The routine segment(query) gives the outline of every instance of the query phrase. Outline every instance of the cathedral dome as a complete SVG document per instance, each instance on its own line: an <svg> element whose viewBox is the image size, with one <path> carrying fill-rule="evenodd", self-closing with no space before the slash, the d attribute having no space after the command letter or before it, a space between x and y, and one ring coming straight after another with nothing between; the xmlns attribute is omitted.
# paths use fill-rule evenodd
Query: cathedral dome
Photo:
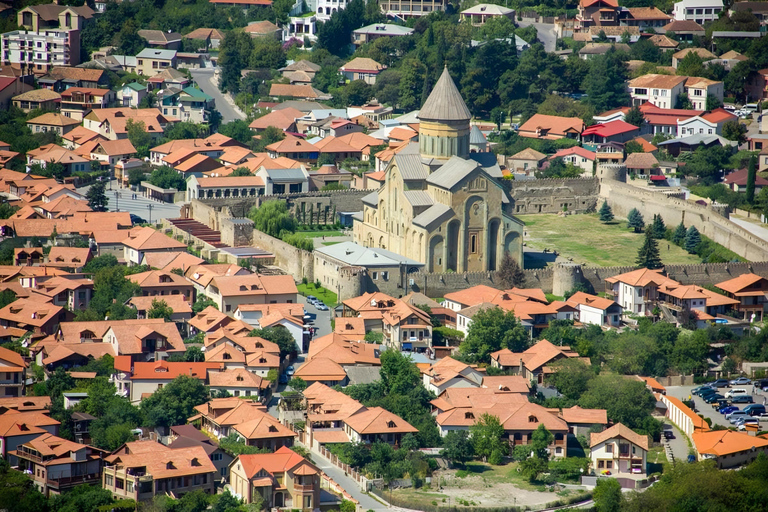
<svg viewBox="0 0 768 512"><path fill-rule="evenodd" d="M471 115L446 66L441 76L420 111L418 116L420 120L448 121L470 121Z"/></svg>

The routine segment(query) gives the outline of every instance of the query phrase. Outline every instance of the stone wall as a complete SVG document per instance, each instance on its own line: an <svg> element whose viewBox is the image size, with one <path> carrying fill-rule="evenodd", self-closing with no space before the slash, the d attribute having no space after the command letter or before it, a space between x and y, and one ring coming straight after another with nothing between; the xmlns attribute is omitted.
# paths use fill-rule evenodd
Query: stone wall
<svg viewBox="0 0 768 512"><path fill-rule="evenodd" d="M313 263L313 253L297 248L278 239L270 236L258 230L253 230L253 245L258 248L268 251L275 255L274 265L278 266L284 270L298 282L305 278L310 281L314 281Z"/></svg>
<svg viewBox="0 0 768 512"><path fill-rule="evenodd" d="M687 227L694 226L704 235L750 261L762 261L768 259L768 242L757 237L707 207L649 190L645 190L612 180L602 180L599 193L606 198L615 215L625 218L631 209L637 208L648 223L654 214L660 214L667 225L673 228L682 221Z"/></svg>
<svg viewBox="0 0 768 512"><path fill-rule="evenodd" d="M219 222L220 225L219 230L221 234L221 242L231 247L251 246L253 241L254 225L253 221L249 219L239 218L222 218Z"/></svg>
<svg viewBox="0 0 768 512"><path fill-rule="evenodd" d="M274 200L286 201L291 211L296 215L300 222L313 223L335 223L334 212L354 212L363 210L362 197L369 194L372 190L340 190L338 191L318 191L243 198L221 198L198 200L202 203L216 209L228 207L233 217L245 217L250 209L254 206L259 206L267 201ZM312 211L312 222L310 222L309 212Z"/></svg>
<svg viewBox="0 0 768 512"><path fill-rule="evenodd" d="M760 262L718 263L691 265L671 265L664 268L669 277L683 284L713 285L748 273L754 273L768 278L768 261ZM423 273L414 273L409 276L415 283L405 291L419 291L431 297L441 297L446 294L481 284L501 289L503 287L494 272L477 272L473 273L449 273L445 274ZM635 270L635 267L627 266L625 267L587 267L579 269L582 280L588 282L597 293L605 291L605 279L617 275ZM547 293L552 293L555 270L553 266L545 269L524 269L526 279L525 288L540 288Z"/></svg>
<svg viewBox="0 0 768 512"><path fill-rule="evenodd" d="M563 211L565 206L569 211L581 213L595 210L600 189L598 178L572 178L570 179L546 179L510 181L510 194L513 205L513 213L517 215L539 213L558 213Z"/></svg>

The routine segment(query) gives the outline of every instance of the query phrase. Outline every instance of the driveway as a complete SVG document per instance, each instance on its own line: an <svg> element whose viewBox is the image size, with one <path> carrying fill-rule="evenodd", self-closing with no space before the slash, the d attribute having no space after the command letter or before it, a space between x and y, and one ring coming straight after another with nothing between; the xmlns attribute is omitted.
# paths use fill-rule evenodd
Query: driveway
<svg viewBox="0 0 768 512"><path fill-rule="evenodd" d="M687 461L688 454L690 447L686 439L686 435L667 419L664 426L664 430L673 431L674 439L662 439L663 444L674 457L676 463L682 463Z"/></svg>
<svg viewBox="0 0 768 512"><path fill-rule="evenodd" d="M363 510L373 510L377 512L388 510L387 506L367 494L362 492L356 482L345 474L344 471L333 465L318 452L312 449L312 458L316 466L324 472L344 489L348 493L359 502Z"/></svg>
<svg viewBox="0 0 768 512"><path fill-rule="evenodd" d="M557 38L555 32L555 28L554 24L532 23L524 21L518 21L517 25L522 28L532 25L537 29L537 38L541 41L545 48L545 51L550 52L555 51Z"/></svg>
<svg viewBox="0 0 768 512"><path fill-rule="evenodd" d="M227 123L232 121L245 119L245 114L236 106L234 102L228 94L223 94L219 91L214 74L215 68L202 68L198 69L191 69L190 71L193 78L203 92L214 98L216 109L222 114L222 123Z"/></svg>
<svg viewBox="0 0 768 512"><path fill-rule="evenodd" d="M173 203L166 203L146 198L139 193L134 192L128 188L118 188L116 180L111 180L107 185L106 193L109 211L125 211L138 216L148 221L157 222L162 219L178 218L180 213L180 207ZM77 192L85 195L90 187L86 186L77 189Z"/></svg>

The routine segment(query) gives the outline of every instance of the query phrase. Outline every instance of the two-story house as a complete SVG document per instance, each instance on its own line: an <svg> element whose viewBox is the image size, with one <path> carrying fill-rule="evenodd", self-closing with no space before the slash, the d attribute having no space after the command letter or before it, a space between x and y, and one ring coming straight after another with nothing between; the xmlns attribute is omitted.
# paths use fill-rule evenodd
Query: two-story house
<svg viewBox="0 0 768 512"><path fill-rule="evenodd" d="M762 321L768 306L768 280L755 274L750 273L716 284L717 287L726 292L728 297L738 300L739 304L735 305L735 309L743 319L750 321Z"/></svg>
<svg viewBox="0 0 768 512"><path fill-rule="evenodd" d="M678 97L685 92L685 85L688 77L682 76L668 75L648 74L636 78L629 81L629 89L633 106L638 106L644 103L649 102L658 107L664 109L671 109L676 108Z"/></svg>
<svg viewBox="0 0 768 512"><path fill-rule="evenodd" d="M153 270L151 271L129 275L128 279L139 285L143 296L161 297L167 295L179 295L186 301L191 303L195 302L193 285L183 277L171 272Z"/></svg>
<svg viewBox="0 0 768 512"><path fill-rule="evenodd" d="M622 424L618 423L603 431L590 434L590 449L591 469L598 475L610 475L614 476L629 475L644 475L646 471L647 452L649 445L647 436L638 434Z"/></svg>
<svg viewBox="0 0 768 512"><path fill-rule="evenodd" d="M242 496L246 503L263 502L263 507L270 509L274 508L281 509L285 508L307 512L320 510L321 491L320 486L320 470L313 464L285 446L271 454L244 454L237 457L229 466L230 484L236 494Z"/></svg>
<svg viewBox="0 0 768 512"><path fill-rule="evenodd" d="M24 394L25 376L27 365L22 356L16 352L0 347L0 398L5 397L19 397Z"/></svg>
<svg viewBox="0 0 768 512"><path fill-rule="evenodd" d="M151 500L156 495L168 495L172 494L178 498L189 492L201 490L207 494L213 495L215 491L215 479L219 473L202 446L173 449L154 441L137 441L126 444L105 458L105 465L103 472L102 487L111 492L114 497L120 499L131 499L137 502Z"/></svg>
<svg viewBox="0 0 768 512"><path fill-rule="evenodd" d="M171 432L167 446L172 449L185 448L193 446L202 446L208 455L211 461L216 468L218 473L216 477L217 482L229 476L228 471L229 465L233 459L231 455L219 447L218 442L212 439L190 424L169 427Z"/></svg>
<svg viewBox="0 0 768 512"><path fill-rule="evenodd" d="M130 266L140 265L146 253L157 252L176 252L180 250L186 250L187 246L183 243L176 240L154 229L147 227L136 230L131 230L127 237L123 240L124 252L123 259Z"/></svg>
<svg viewBox="0 0 768 512"><path fill-rule="evenodd" d="M606 278L606 293L614 299L628 314L645 315L650 315L655 302L658 298L658 287L665 284L679 284L663 275L659 271L642 268L630 272Z"/></svg>
<svg viewBox="0 0 768 512"><path fill-rule="evenodd" d="M64 439L52 434L46 433L17 447L14 454L18 460L18 470L28 474L36 488L47 497L60 494L77 486L100 483L104 457L109 453L94 447Z"/></svg>
<svg viewBox="0 0 768 512"><path fill-rule="evenodd" d="M227 313L236 311L241 304L265 304L294 303L298 302L298 291L296 285L291 276L271 276L255 274L227 276L217 276L212 279L205 289L205 295L215 302L219 310Z"/></svg>
<svg viewBox="0 0 768 512"><path fill-rule="evenodd" d="M107 108L115 101L116 97L114 91L107 89L98 89L90 88L72 87L62 92L60 109L62 114L76 120L82 120L86 112L93 109Z"/></svg>
<svg viewBox="0 0 768 512"><path fill-rule="evenodd" d="M724 8L723 0L683 0L675 3L673 9L673 15L675 20L684 21L688 20L693 21L701 25L708 22L713 21L718 19L721 12Z"/></svg>
<svg viewBox="0 0 768 512"><path fill-rule="evenodd" d="M153 76L167 68L176 68L176 50L170 50L146 48L136 55L137 61L137 70L138 75Z"/></svg>
<svg viewBox="0 0 768 512"><path fill-rule="evenodd" d="M589 358L581 358L578 353L567 346L556 346L544 338L521 353L515 353L507 348L491 353L491 366L515 375L519 375L530 381L535 381L539 384L543 384L545 375L551 372L550 364L565 358L576 358L588 365L590 364Z"/></svg>

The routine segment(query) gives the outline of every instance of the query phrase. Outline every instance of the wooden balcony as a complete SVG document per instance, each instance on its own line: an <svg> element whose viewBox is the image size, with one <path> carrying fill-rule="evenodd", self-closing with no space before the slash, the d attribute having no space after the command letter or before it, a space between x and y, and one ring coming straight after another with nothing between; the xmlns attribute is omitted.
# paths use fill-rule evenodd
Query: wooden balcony
<svg viewBox="0 0 768 512"><path fill-rule="evenodd" d="M101 480L101 475L97 473L90 474L52 479L47 479L45 484L51 487L59 489L68 487L72 487L76 485L99 483Z"/></svg>
<svg viewBox="0 0 768 512"><path fill-rule="evenodd" d="M314 490L314 485L312 484L305 484L307 485L298 484L294 483L293 487L295 491L302 492L313 492Z"/></svg>

